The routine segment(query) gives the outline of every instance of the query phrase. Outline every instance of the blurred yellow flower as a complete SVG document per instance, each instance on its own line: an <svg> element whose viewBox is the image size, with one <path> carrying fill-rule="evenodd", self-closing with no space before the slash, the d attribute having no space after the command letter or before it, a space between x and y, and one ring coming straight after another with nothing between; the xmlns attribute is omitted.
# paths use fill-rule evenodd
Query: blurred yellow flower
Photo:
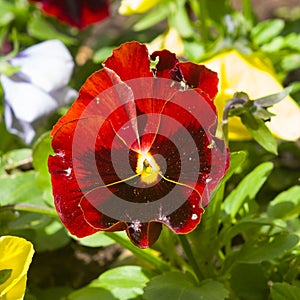
<svg viewBox="0 0 300 300"><path fill-rule="evenodd" d="M33 245L28 241L22 238L11 236L2 236L0 239L0 271L5 270L12 270L10 277L5 281L0 284L0 299L11 300L20 300L24 298L25 291L26 287L27 275L28 269L32 259L34 252Z"/></svg>
<svg viewBox="0 0 300 300"><path fill-rule="evenodd" d="M184 56L184 47L183 42L180 36L174 28L170 28L169 30L155 38L153 41L146 45L150 53L154 52L158 50L166 49L176 54L176 56Z"/></svg>
<svg viewBox="0 0 300 300"><path fill-rule="evenodd" d="M163 0L122 0L119 9L119 14L124 15L131 15L136 14L143 13L147 11Z"/></svg>
<svg viewBox="0 0 300 300"><path fill-rule="evenodd" d="M215 100L216 105L218 109L219 118L222 118L222 116L226 101L232 98L235 92L245 92L249 95L250 99L255 99L282 91L283 87L277 79L272 66L267 58L263 59L258 57L243 55L234 50L220 54L207 61L202 62L205 66L219 73L219 92ZM272 132L275 137L285 140L296 140L300 138L300 106L289 96L284 99L268 110L276 115L266 124ZM231 117L229 120L229 138L237 140L247 139L251 138L247 130L238 117Z"/></svg>

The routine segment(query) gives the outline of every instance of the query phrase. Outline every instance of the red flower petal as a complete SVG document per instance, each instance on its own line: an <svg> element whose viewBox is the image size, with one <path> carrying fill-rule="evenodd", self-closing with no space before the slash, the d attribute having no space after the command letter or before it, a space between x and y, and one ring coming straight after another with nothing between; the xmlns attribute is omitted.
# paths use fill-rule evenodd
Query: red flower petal
<svg viewBox="0 0 300 300"><path fill-rule="evenodd" d="M42 10L46 13L57 18L61 21L77 28L82 29L86 27L91 24L98 22L104 19L109 16L109 0L78 0L74 1L64 0L29 0L32 2L39 2Z"/></svg>
<svg viewBox="0 0 300 300"><path fill-rule="evenodd" d="M218 91L218 78L217 73L207 68L203 65L199 65L194 63L188 62L180 62L171 72L171 78L178 81L184 81L189 87L194 88L200 88L209 95L211 99L214 99Z"/></svg>
<svg viewBox="0 0 300 300"><path fill-rule="evenodd" d="M146 46L137 42L129 42L124 44L123 44L117 49L113 50L113 55L108 58L103 64L106 67L112 70L120 76L121 80L125 81L127 80L144 77L153 77L153 74L150 70L150 61L148 51Z"/></svg>

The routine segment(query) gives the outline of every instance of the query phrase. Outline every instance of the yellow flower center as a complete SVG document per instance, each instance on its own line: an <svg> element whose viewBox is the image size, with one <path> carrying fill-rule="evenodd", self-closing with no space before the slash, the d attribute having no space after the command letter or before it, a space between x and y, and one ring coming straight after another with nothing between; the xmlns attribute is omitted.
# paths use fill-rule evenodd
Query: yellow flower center
<svg viewBox="0 0 300 300"><path fill-rule="evenodd" d="M140 175L142 182L149 184L156 182L159 174L160 173L160 169L156 162L151 154L147 153L148 154L139 154L138 160L137 162L136 173Z"/></svg>

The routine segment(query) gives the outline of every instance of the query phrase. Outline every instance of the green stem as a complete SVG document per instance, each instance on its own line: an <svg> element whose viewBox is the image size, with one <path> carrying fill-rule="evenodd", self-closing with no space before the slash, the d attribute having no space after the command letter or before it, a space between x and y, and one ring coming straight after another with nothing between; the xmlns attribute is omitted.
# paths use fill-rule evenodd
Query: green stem
<svg viewBox="0 0 300 300"><path fill-rule="evenodd" d="M244 105L247 101L247 100L240 98L233 98L226 102L226 103L223 114L222 125L222 129L225 141L228 146L229 141L228 134L228 123L229 113L231 109L235 108L236 105Z"/></svg>
<svg viewBox="0 0 300 300"><path fill-rule="evenodd" d="M198 16L200 23L200 28L201 38L204 45L207 42L208 38L208 33L207 20L208 20L206 4L206 0L199 0L200 6L200 8Z"/></svg>
<svg viewBox="0 0 300 300"><path fill-rule="evenodd" d="M147 262L161 272L169 271L173 269L170 265L158 256L154 254L154 251L150 249L141 249L136 246L134 246L128 238L126 238L122 237L119 233L115 232L105 232L105 235L112 239L123 247L129 250L130 251L139 258Z"/></svg>
<svg viewBox="0 0 300 300"><path fill-rule="evenodd" d="M186 255L188 260L194 271L200 283L204 278L204 276L201 271L198 265L193 253L189 242L185 234L179 234L178 236L181 243L183 249Z"/></svg>
<svg viewBox="0 0 300 300"><path fill-rule="evenodd" d="M55 209L53 208L42 206L35 205L31 204L27 204L21 203L23 204L17 204L1 206L0 209L1 210L13 210L30 212L42 214L51 216L52 217L58 217L58 215Z"/></svg>
<svg viewBox="0 0 300 300"><path fill-rule="evenodd" d="M252 8L251 1L249 0L242 0L242 5L243 13L245 18L250 24L250 26L253 25L253 16L254 16Z"/></svg>

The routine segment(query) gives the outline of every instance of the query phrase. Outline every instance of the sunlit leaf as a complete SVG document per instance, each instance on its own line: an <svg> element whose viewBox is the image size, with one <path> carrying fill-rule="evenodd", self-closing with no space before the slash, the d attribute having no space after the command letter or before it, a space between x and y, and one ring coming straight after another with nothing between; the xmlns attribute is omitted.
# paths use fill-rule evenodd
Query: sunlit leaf
<svg viewBox="0 0 300 300"><path fill-rule="evenodd" d="M261 45L268 42L279 35L283 29L285 25L284 21L280 19L273 19L271 20L267 20L259 23L253 28L251 32L251 36L255 43L259 45Z"/></svg>
<svg viewBox="0 0 300 300"><path fill-rule="evenodd" d="M294 217L300 214L300 186L295 186L283 192L276 196L276 198L270 202L267 211L269 216L276 218L285 219L289 218Z"/></svg>
<svg viewBox="0 0 300 300"><path fill-rule="evenodd" d="M89 286L89 288L101 288L105 289L110 292L116 299L125 300L133 299L138 296L143 294L143 289L146 285L149 279L144 270L139 266L124 266L111 269L101 274L99 278L93 281Z"/></svg>
<svg viewBox="0 0 300 300"><path fill-rule="evenodd" d="M158 7L157 8L152 10L147 14L140 20L134 24L133 28L135 31L139 31L144 30L158 23L167 17L169 13L168 7L163 5Z"/></svg>
<svg viewBox="0 0 300 300"><path fill-rule="evenodd" d="M274 154L277 154L277 144L276 140L272 134L270 130L262 120L249 112L244 112L246 113L241 114L241 118L242 122L246 127L251 134L254 139L265 149L270 152Z"/></svg>
<svg viewBox="0 0 300 300"><path fill-rule="evenodd" d="M76 44L76 39L67 35L66 35L59 31L50 23L44 18L37 16L29 20L28 26L28 30L31 36L41 40L46 40L57 39L61 40L64 44L68 45L72 45Z"/></svg>
<svg viewBox="0 0 300 300"><path fill-rule="evenodd" d="M290 71L300 67L300 54L289 54L282 58L281 64L284 70L286 71Z"/></svg>
<svg viewBox="0 0 300 300"><path fill-rule="evenodd" d="M29 171L10 176L5 175L0 177L0 187L1 185L0 194L0 204L3 205L20 203L35 204L41 205L42 192L37 186L35 180L35 172Z"/></svg>
<svg viewBox="0 0 300 300"><path fill-rule="evenodd" d="M82 245L88 247L105 247L115 243L115 242L102 232L98 232L94 234L83 238L78 238L74 236L71 236L75 239Z"/></svg>
<svg viewBox="0 0 300 300"><path fill-rule="evenodd" d="M0 1L0 12L1 10L0 19L0 27L4 26L10 23L14 18L14 4L4 1Z"/></svg>
<svg viewBox="0 0 300 300"><path fill-rule="evenodd" d="M233 219L241 208L245 202L253 200L256 195L266 180L273 168L273 163L267 162L262 164L257 167L243 179L237 187L228 195L224 201L223 206L223 211Z"/></svg>

